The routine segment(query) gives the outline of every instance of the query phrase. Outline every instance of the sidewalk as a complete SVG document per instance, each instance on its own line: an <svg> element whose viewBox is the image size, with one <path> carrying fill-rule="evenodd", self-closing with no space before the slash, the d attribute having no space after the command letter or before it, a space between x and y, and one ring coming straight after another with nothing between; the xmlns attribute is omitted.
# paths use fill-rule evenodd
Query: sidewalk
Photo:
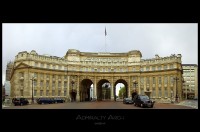
<svg viewBox="0 0 200 132"><path fill-rule="evenodd" d="M186 100L182 101L176 105L179 105L191 107L197 109L198 109L198 100Z"/></svg>

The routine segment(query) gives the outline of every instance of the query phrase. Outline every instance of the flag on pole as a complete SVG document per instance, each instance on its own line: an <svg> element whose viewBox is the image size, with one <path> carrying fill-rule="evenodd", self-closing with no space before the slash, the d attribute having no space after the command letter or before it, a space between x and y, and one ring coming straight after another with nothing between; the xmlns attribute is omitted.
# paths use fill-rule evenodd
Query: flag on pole
<svg viewBox="0 0 200 132"><path fill-rule="evenodd" d="M107 35L106 28L105 26L105 37Z"/></svg>

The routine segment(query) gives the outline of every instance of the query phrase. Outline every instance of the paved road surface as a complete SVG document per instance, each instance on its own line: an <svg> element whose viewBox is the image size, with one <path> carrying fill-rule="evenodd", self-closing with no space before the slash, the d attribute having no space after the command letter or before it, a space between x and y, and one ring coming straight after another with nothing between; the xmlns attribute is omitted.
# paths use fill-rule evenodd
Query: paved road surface
<svg viewBox="0 0 200 132"><path fill-rule="evenodd" d="M155 103L154 108L145 108L137 107L132 104L124 104L121 102L70 102L72 103L68 103L50 104L43 104L41 105L37 104L21 106L15 106L3 107L3 109L194 109L194 108L186 106L184 106L173 104L169 104Z"/></svg>

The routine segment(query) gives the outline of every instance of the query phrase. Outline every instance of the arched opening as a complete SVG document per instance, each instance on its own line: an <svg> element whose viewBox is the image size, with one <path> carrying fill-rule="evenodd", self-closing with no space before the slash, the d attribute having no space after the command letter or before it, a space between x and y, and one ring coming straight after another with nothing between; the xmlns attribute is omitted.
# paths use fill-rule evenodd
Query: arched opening
<svg viewBox="0 0 200 132"><path fill-rule="evenodd" d="M112 99L111 98L111 85L109 81L105 79L100 80L97 84L97 100L100 101L104 101Z"/></svg>
<svg viewBox="0 0 200 132"><path fill-rule="evenodd" d="M121 93L119 99L120 97L122 101L123 98L127 98L128 96L128 85L126 81L122 79L120 79L116 81L114 85L114 99L116 102L117 98L117 94L116 96L117 90L120 90L120 85L121 87L121 91L125 91Z"/></svg>
<svg viewBox="0 0 200 132"><path fill-rule="evenodd" d="M80 90L80 101L82 102L87 101L91 101L93 97L93 82L89 79L85 79L81 81Z"/></svg>
<svg viewBox="0 0 200 132"><path fill-rule="evenodd" d="M116 87L114 92L116 97L116 101L122 101L123 97L125 94L124 93L124 89L125 87L123 83L118 83L117 82Z"/></svg>

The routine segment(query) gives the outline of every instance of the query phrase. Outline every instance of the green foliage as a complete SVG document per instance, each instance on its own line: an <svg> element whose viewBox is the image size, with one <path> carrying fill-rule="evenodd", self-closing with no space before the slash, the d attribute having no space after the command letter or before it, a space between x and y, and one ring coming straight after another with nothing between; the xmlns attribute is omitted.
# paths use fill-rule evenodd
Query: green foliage
<svg viewBox="0 0 200 132"><path fill-rule="evenodd" d="M125 87L121 87L120 91L119 89L119 95L118 93L119 98L124 98L126 95L126 88Z"/></svg>

